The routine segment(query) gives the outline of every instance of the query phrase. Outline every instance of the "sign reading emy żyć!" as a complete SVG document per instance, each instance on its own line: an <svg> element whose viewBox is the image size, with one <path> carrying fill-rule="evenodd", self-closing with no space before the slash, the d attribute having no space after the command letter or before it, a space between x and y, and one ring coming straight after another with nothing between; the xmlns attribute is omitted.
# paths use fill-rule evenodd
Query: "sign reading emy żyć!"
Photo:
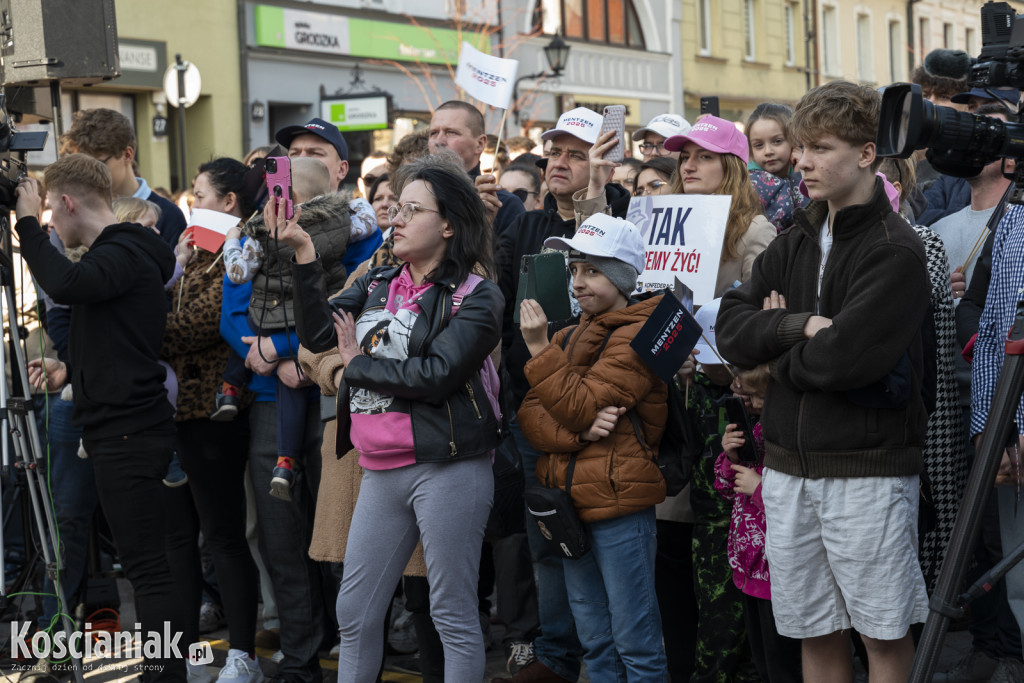
<svg viewBox="0 0 1024 683"><path fill-rule="evenodd" d="M656 290L673 287L675 277L693 291L693 303L699 306L714 299L716 282L727 220L732 198L726 195L671 195L634 197L631 201L627 217L640 231L645 241L645 270L640 275L638 283L640 290Z"/></svg>

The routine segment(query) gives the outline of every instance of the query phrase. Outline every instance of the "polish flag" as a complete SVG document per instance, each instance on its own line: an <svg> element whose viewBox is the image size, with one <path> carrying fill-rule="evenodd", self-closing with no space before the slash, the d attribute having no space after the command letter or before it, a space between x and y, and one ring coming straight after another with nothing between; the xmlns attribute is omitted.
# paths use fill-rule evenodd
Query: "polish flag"
<svg viewBox="0 0 1024 683"><path fill-rule="evenodd" d="M192 229L195 245L213 253L219 251L225 241L227 232L238 225L239 220L236 216L216 211L204 209L193 209L190 220L186 229Z"/></svg>

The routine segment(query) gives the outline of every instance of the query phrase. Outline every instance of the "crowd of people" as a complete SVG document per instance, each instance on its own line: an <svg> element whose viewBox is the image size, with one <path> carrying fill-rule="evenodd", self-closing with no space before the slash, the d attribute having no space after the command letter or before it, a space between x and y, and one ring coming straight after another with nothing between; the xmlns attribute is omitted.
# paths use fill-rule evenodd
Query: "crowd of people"
<svg viewBox="0 0 1024 683"><path fill-rule="evenodd" d="M492 139L479 109L459 100L437 106L427 128L361 160L355 196L341 188L353 169L344 135L321 118L276 131L275 140L290 159L294 206L260 191L268 148L200 164L192 182L192 205L237 218L220 254L197 248L182 211L137 177L135 132L123 114L101 109L78 111L43 179L25 178L17 187L17 237L40 294L55 355L30 362L30 381L48 394L42 410L63 563L60 580L72 605L85 581L89 523L100 504L132 588L142 631L161 631L165 621L189 643L224 625L231 648L220 671L179 659L159 660L143 679L260 683L264 678L256 648L273 649L274 678L289 683L319 682L321 651L337 656L339 681L379 681L402 614L413 628L411 669L428 682L481 682L494 624L500 623L509 683L593 682L851 681L858 666L874 681L906 681L979 434L983 430L1024 276L1024 209L1005 204L1012 160L992 162L977 177L951 180L920 159L882 159L875 148L881 95L869 88L838 80L812 89L795 105L760 103L743 126L709 114L691 123L667 111L633 134L643 159L606 160L619 141L588 108L568 110L539 138ZM637 291L646 262L643 233L626 218L633 197L675 194L731 196L712 301L697 308L703 338L667 385L629 344L666 293ZM935 681L1023 681L1024 569L1018 569L971 610L972 651ZM1016 443L1004 458L972 572L983 573L1024 538L1016 511L1022 475ZM551 321L538 301L520 296L523 259L548 252L564 255L571 318ZM961 80L917 70L927 98L1007 120L1016 114L1018 94L972 90ZM570 558L523 498L546 490L564 491L568 519L582 529L588 550ZM686 421L693 474L683 491L670 495L654 454L675 419ZM65 606L49 596L39 626L52 630ZM735 397L747 408L753 429L728 418ZM200 539L213 569L204 573Z"/></svg>

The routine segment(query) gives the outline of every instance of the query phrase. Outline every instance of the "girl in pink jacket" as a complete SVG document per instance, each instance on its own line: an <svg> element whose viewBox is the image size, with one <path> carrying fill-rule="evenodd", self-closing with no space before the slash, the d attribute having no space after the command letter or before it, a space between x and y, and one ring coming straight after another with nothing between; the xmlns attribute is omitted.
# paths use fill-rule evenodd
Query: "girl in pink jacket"
<svg viewBox="0 0 1024 683"><path fill-rule="evenodd" d="M765 554L765 534L766 526L761 491L764 449L760 422L753 425L753 434L758 460L751 468L739 463L739 452L745 441L742 430L735 424L729 424L722 439L723 452L718 456L715 467L716 476L715 487L725 499L733 501L728 544L728 555L735 585L744 593L744 617L752 656L761 678L766 683L795 683L801 681L800 641L778 635L772 610L769 567ZM769 377L766 366L750 371L741 372L733 382L732 391L745 402L748 412L753 416L760 416Z"/></svg>

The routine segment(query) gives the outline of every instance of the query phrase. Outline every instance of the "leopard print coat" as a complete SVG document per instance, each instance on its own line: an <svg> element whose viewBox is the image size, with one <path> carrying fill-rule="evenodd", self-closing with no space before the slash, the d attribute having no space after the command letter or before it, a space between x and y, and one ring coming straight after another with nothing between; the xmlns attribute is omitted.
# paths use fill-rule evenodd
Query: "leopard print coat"
<svg viewBox="0 0 1024 683"><path fill-rule="evenodd" d="M160 356L169 363L177 375L178 391L176 421L208 418L213 409L216 393L220 386L230 348L220 335L220 323L224 269L223 260L206 250L198 249L179 280L169 292L171 308Z"/></svg>

